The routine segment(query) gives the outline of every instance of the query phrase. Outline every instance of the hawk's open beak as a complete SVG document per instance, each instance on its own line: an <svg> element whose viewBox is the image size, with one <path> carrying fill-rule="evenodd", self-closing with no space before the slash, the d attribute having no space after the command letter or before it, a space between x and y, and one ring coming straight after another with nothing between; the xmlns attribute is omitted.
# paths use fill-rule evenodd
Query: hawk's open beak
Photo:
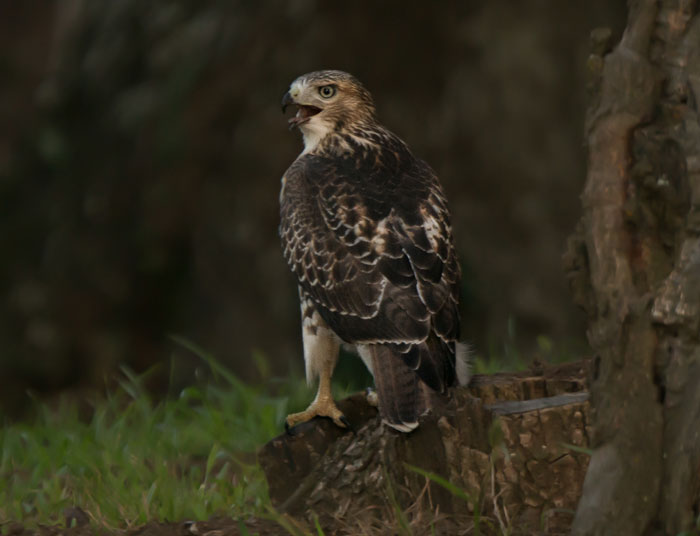
<svg viewBox="0 0 700 536"><path fill-rule="evenodd" d="M288 91L283 96L281 105L283 114L286 110L287 106L291 105L289 104L294 104L294 100Z"/></svg>
<svg viewBox="0 0 700 536"><path fill-rule="evenodd" d="M302 105L295 100L288 91L283 97L282 102L282 111L285 112L287 107L291 104L295 105L298 109L296 115L288 120L290 130L307 122L315 115L321 112L322 109L312 105Z"/></svg>

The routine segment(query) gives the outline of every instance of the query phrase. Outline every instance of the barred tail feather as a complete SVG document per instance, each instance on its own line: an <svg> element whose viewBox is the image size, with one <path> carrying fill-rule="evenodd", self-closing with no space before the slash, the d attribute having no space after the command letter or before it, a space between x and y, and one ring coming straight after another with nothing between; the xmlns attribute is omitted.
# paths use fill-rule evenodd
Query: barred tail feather
<svg viewBox="0 0 700 536"><path fill-rule="evenodd" d="M382 421L396 430L407 433L418 427L418 417L427 411L426 400L422 383L415 371L405 363L401 353L390 345L369 345L368 348L372 358L372 366L379 403L379 410Z"/></svg>

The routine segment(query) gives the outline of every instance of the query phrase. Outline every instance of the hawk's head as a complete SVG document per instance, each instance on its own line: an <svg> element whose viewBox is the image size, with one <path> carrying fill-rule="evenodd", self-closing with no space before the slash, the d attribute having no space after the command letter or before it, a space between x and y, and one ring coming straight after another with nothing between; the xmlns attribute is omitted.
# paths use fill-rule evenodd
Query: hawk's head
<svg viewBox="0 0 700 536"><path fill-rule="evenodd" d="M304 136L306 151L312 150L327 134L356 124L375 120L375 110L371 95L358 80L351 75L342 71L332 70L325 70L309 73L298 77L291 85L289 90L282 99L283 112L289 104L295 104L298 108L296 116L289 120L290 128L299 127Z"/></svg>

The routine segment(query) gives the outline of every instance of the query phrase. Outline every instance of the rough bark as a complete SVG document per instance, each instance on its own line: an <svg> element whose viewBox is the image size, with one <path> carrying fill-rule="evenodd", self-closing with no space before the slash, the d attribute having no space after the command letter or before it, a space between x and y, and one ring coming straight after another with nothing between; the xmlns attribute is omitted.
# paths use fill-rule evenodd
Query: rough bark
<svg viewBox="0 0 700 536"><path fill-rule="evenodd" d="M628 24L620 43L608 54L604 32L594 32L594 50L588 63L593 74L592 97L586 124L589 155L587 180L582 197L583 216L565 257L575 300L588 312L588 338L595 352L591 390L594 449L574 523L573 534L677 534L695 526L700 507L700 210L700 131L696 107L700 96L700 19L695 2L640 0L630 2Z"/></svg>
<svg viewBox="0 0 700 536"><path fill-rule="evenodd" d="M427 418L416 431L408 435L395 432L379 423L375 409L367 404L364 395L356 395L338 403L356 429L355 434L337 428L330 421L318 419L297 427L294 435L281 435L262 448L258 456L267 476L272 502L283 512L312 519L317 515L325 529L359 533L395 516L395 505L411 514L449 525L448 533L457 534L473 529L475 507L491 519L492 527L518 527L518 533L544 530L553 534L568 530L579 495L588 460L587 454L576 448L588 445L589 428L585 365L577 363L533 373L477 376L469 389L457 389L447 410L438 418ZM465 501L410 469L408 464L439 475L465 491L470 500Z"/></svg>

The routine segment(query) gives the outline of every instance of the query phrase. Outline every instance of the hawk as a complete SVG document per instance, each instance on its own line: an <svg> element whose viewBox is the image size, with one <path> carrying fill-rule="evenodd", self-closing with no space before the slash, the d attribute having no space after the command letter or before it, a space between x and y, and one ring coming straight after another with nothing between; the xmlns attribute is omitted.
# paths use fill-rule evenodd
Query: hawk
<svg viewBox="0 0 700 536"><path fill-rule="evenodd" d="M319 380L318 394L307 410L286 417L287 428L319 416L327 416L342 428L349 424L331 396L331 378L341 344L353 347L373 374L381 419L396 430L409 432L418 426L418 417L431 408L431 401L455 384L457 372L466 379L466 372L457 354L460 325L458 305L460 270L455 251L446 199L435 172L423 160L416 158L404 142L378 122L371 95L355 77L339 70L322 70L297 77L282 100L282 110L293 104L298 109L289 126L301 130L305 148L282 177L280 234L285 259L298 280L302 322L302 335L307 381Z"/></svg>

